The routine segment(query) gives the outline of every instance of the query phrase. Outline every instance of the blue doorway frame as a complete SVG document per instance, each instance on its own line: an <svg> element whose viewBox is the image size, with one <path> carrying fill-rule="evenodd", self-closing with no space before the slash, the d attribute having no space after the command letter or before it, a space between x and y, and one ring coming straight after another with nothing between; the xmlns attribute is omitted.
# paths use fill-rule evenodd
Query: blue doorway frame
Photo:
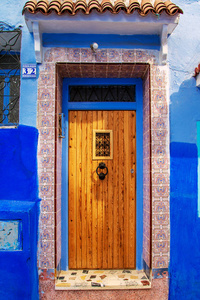
<svg viewBox="0 0 200 300"><path fill-rule="evenodd" d="M136 167L136 240L136 269L140 270L143 269L143 259L142 255L143 243L143 94L142 79L126 78L83 78L63 78L62 110L64 115L63 121L64 123L65 138L63 139L62 150L62 210L61 214L62 218L62 244L61 267L62 270L68 270L68 111L75 110L131 110L136 111L136 156L137 160ZM135 85L136 97L136 102L69 102L69 86L76 85L131 85Z"/></svg>

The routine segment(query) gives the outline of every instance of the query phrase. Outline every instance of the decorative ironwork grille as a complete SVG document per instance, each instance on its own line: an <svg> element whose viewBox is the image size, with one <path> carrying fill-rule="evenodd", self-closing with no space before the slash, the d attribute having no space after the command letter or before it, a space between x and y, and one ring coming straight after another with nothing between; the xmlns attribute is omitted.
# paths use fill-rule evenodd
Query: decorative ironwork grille
<svg viewBox="0 0 200 300"><path fill-rule="evenodd" d="M96 157L105 157L110 156L110 133L104 133L96 132Z"/></svg>
<svg viewBox="0 0 200 300"><path fill-rule="evenodd" d="M20 52L21 36L21 32L20 28L15 28L5 23L0 22L0 125L17 124L19 121L19 109L20 75Z"/></svg>
<svg viewBox="0 0 200 300"><path fill-rule="evenodd" d="M109 85L105 86L101 85L94 85L90 86L69 86L69 96L70 102L135 102L135 86L133 85Z"/></svg>

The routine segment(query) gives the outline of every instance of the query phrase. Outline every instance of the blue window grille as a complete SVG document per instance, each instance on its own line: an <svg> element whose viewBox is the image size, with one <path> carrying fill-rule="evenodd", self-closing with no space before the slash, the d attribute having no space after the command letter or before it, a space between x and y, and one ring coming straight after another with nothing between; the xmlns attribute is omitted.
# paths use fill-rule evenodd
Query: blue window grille
<svg viewBox="0 0 200 300"><path fill-rule="evenodd" d="M14 28L11 26L0 21L0 125L14 125L19 123L19 108L20 86L20 56L21 36L21 32L20 28Z"/></svg>

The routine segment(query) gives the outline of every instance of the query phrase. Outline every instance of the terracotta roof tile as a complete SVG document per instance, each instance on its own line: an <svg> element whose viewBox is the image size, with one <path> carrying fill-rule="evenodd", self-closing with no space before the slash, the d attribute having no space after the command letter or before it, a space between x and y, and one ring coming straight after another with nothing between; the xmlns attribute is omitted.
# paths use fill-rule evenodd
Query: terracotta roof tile
<svg viewBox="0 0 200 300"><path fill-rule="evenodd" d="M60 10L58 14L64 14L66 12L70 13L68 14L73 14L73 7L74 9L73 1L71 0L67 0L69 1L66 1L61 5Z"/></svg>
<svg viewBox="0 0 200 300"><path fill-rule="evenodd" d="M59 0L56 0L52 1L49 5L48 11L50 11L48 12L54 11L58 14L60 12L61 2Z"/></svg>
<svg viewBox="0 0 200 300"><path fill-rule="evenodd" d="M37 5L35 9L35 12L40 11L44 14L48 13L49 4L48 1L43 0L39 0L37 3Z"/></svg>
<svg viewBox="0 0 200 300"><path fill-rule="evenodd" d="M75 15L79 10L86 14L90 14L92 10L96 10L101 13L105 12L107 10L115 14L122 10L126 13L130 14L136 11L142 16L145 16L150 13L157 14L161 14L164 10L168 15L172 16L183 12L181 9L169 0L164 2L160 0L155 0L154 7L149 0L142 0L141 4L136 0L130 0L128 7L123 0L117 0L113 3L109 0L103 0L101 3L97 0L90 0L87 4L86 0L77 0L75 3L71 0L63 0L65 1L57 0L48 1L46 0L30 0L25 3L22 13L24 14L25 10L33 14L40 12L45 15L47 15L54 11L59 15L67 13L71 15Z"/></svg>
<svg viewBox="0 0 200 300"><path fill-rule="evenodd" d="M151 12L156 13L154 8L150 2L149 0L142 0L141 4L141 8L142 8L143 15L146 15Z"/></svg>

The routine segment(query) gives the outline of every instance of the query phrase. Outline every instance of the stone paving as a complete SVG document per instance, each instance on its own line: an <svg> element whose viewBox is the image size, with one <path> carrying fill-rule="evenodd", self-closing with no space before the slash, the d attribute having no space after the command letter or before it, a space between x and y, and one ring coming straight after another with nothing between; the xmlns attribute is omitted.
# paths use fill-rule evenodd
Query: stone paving
<svg viewBox="0 0 200 300"><path fill-rule="evenodd" d="M61 271L56 281L56 289L61 290L66 290L97 289L132 289L151 288L151 282L143 271L133 270L70 270L68 271Z"/></svg>

